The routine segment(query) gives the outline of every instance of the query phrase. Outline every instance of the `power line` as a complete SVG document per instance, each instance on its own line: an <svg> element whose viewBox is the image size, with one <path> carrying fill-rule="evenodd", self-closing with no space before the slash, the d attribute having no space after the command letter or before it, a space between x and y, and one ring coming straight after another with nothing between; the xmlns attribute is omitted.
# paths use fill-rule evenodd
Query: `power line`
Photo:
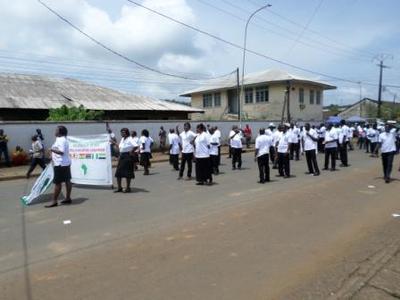
<svg viewBox="0 0 400 300"><path fill-rule="evenodd" d="M42 1L41 0L37 0L39 3L56 16L61 20L86 37L99 46L110 52L115 55L125 60L135 64L140 67L147 70L163 75L177 78L193 80L197 80L194 78L186 77L161 71L143 64L128 57L112 49L103 43L92 37L70 21L61 15ZM224 75L219 77L224 77ZM234 71L230 73L229 74L233 73ZM217 77L213 77L212 79Z"/></svg>

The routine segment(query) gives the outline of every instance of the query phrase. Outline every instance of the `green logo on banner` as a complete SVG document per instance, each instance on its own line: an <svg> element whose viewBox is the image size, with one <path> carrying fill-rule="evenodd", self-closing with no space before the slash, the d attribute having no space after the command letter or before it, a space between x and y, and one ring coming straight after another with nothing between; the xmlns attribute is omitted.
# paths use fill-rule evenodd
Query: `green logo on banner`
<svg viewBox="0 0 400 300"><path fill-rule="evenodd" d="M81 167L81 169L83 173L83 175L87 175L87 172L88 168L86 164L82 164Z"/></svg>

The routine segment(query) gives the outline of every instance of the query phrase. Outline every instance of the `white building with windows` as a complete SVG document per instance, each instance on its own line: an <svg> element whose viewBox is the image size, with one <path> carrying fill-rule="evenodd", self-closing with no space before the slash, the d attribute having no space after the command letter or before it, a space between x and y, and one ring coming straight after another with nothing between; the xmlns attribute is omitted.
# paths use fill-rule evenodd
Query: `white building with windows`
<svg viewBox="0 0 400 300"><path fill-rule="evenodd" d="M244 103L241 103L242 116L248 119L256 119L279 120L281 119L285 99L288 90L289 107L291 119L295 121L318 121L323 120L323 94L325 90L337 89L336 87L325 83L293 75L281 70L269 70L246 75L244 79ZM211 84L184 93L180 96L191 97L191 101L192 107L204 109L204 115L193 116L192 119L196 120L201 119L215 120L235 118L237 116L239 107L237 93L237 81L233 79L231 80L215 81Z"/></svg>

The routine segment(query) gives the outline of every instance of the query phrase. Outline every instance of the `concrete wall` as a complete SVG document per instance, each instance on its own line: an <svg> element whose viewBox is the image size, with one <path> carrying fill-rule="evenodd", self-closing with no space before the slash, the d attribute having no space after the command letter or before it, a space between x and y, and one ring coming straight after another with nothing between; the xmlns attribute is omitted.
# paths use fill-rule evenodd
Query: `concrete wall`
<svg viewBox="0 0 400 300"><path fill-rule="evenodd" d="M306 120L313 121L318 121L323 120L323 91L320 87L311 85L304 84L302 85L294 85L290 93L290 110L291 116L294 121L302 121ZM253 92L253 103L242 103L242 111L247 115L249 119L272 119L276 120L281 118L281 117L285 95L286 86L283 84L277 84L273 85L269 85L269 101L265 103L255 103L255 88ZM203 108L203 94L201 93L192 95L192 106L203 109L205 111L204 115L193 115L192 120L207 119L212 119L210 120L220 119L226 110L228 103L227 91L221 91L221 107L217 107ZM300 108L299 95L299 88L304 88L304 107ZM318 106L316 103L316 95L318 90L321 91L321 102ZM314 90L314 104L310 104L310 90ZM253 88L262 85L254 85Z"/></svg>
<svg viewBox="0 0 400 300"><path fill-rule="evenodd" d="M45 139L44 143L46 147L51 147L55 139L54 135L55 129L57 125L63 125L67 127L69 135L79 135L100 134L105 133L105 122L66 122L62 123L52 122L0 122L0 129L3 129L10 139L8 145L10 153L18 144L25 150L29 150L31 143L31 138L37 128L41 129ZM127 127L131 130L136 130L139 135L142 129L148 129L155 142L158 143L158 134L160 126L164 126L164 129L168 131L171 128L175 128L178 124L182 132L185 120L179 121L143 121L109 122L110 126L119 140L120 137L119 132L121 128ZM229 121L209 122L203 122L212 126L217 125L221 131L223 140L226 141L232 125L238 125L238 122ZM251 121L242 123L243 128L248 123L251 127L255 135L261 127L267 127L270 121ZM192 128L195 132L195 126L200 122L191 121ZM280 122L275 120L274 123L277 124Z"/></svg>

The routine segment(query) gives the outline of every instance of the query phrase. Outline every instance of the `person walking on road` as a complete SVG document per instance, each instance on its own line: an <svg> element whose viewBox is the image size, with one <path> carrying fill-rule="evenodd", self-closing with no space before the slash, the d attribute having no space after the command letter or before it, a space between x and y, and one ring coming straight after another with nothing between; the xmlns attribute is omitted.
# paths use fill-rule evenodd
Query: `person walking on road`
<svg viewBox="0 0 400 300"><path fill-rule="evenodd" d="M379 135L379 143L381 152L383 169L384 179L386 183L391 183L391 174L393 166L393 162L396 151L396 138L397 130L390 124L385 124L385 131Z"/></svg>
<svg viewBox="0 0 400 300"><path fill-rule="evenodd" d="M149 132L147 129L143 129L139 140L140 158L140 165L142 165L144 169L144 175L150 175L149 171L150 165L151 165L150 160L152 157L151 152L151 148L153 144L153 140L150 136Z"/></svg>
<svg viewBox="0 0 400 300"><path fill-rule="evenodd" d="M187 180L191 180L192 178L192 165L194 154L194 149L193 142L196 135L192 130L191 132L191 127L190 123L186 122L184 125L184 130L180 135L182 151L181 158L181 163L178 180L182 179L185 170L185 166L187 163Z"/></svg>
<svg viewBox="0 0 400 300"><path fill-rule="evenodd" d="M324 142L325 154L325 163L323 171L324 170L328 170L329 166L329 159L331 159L331 171L336 171L336 161L338 142L339 138L337 130L333 126L333 124L329 124L326 131L325 136Z"/></svg>
<svg viewBox="0 0 400 300"><path fill-rule="evenodd" d="M291 133L287 130L290 126L290 124L286 124L284 125L280 125L278 130L282 133L279 139L277 144L278 160L278 169L279 173L278 177L290 178L290 161Z"/></svg>
<svg viewBox="0 0 400 300"><path fill-rule="evenodd" d="M71 180L71 162L69 154L69 143L67 139L68 129L64 126L58 126L55 133L56 138L55 142L50 149L54 171L54 175L53 182L55 186L53 196L52 203L44 207L49 208L58 206L58 198L61 192L62 188L62 183L65 183L66 189L66 195L65 199L60 204L71 204L72 201L71 198L72 185Z"/></svg>
<svg viewBox="0 0 400 300"><path fill-rule="evenodd" d="M270 149L273 143L273 139L271 135L264 134L266 129L262 128L259 130L259 134L255 141L255 160L258 164L259 174L259 179L258 183L264 184L265 182L269 182L270 180L269 156Z"/></svg>
<svg viewBox="0 0 400 300"><path fill-rule="evenodd" d="M314 176L318 176L321 174L320 173L316 156L318 149L318 141L319 139L317 131L311 128L309 123L305 123L304 129L302 133L302 138L303 148L305 152L308 169L308 173L306 174L311 174Z"/></svg>
<svg viewBox="0 0 400 300"><path fill-rule="evenodd" d="M209 154L210 152L210 158L211 162L212 172L215 176L219 174L219 158L220 140L218 135L216 131L215 132L215 127L211 127L209 130L210 135L209 140L210 138L210 149Z"/></svg>
<svg viewBox="0 0 400 300"><path fill-rule="evenodd" d="M206 131L206 127L202 123L196 126L198 127L196 129L197 135L194 140L195 155L196 163L195 162L196 168L196 177L197 185L202 185L206 184L211 185L212 183L212 173L210 157L210 146L209 135Z"/></svg>
<svg viewBox="0 0 400 300"><path fill-rule="evenodd" d="M252 130L250 126L248 125L250 124L246 124L245 129L244 127L243 133L245 138L246 144L246 148L250 148L250 145L252 137Z"/></svg>
<svg viewBox="0 0 400 300"><path fill-rule="evenodd" d="M242 165L242 134L240 129L235 125L234 124L231 131L229 136L231 149L232 153L232 170L236 170L236 168L241 169Z"/></svg>
<svg viewBox="0 0 400 300"><path fill-rule="evenodd" d="M171 128L168 136L169 146L170 159L169 160L170 164L173 166L174 170L179 171L179 154L181 146L181 143L179 137L175 132L176 131L172 128Z"/></svg>
<svg viewBox="0 0 400 300"><path fill-rule="evenodd" d="M166 144L167 135L166 131L165 131L163 126L160 127L159 136L159 144L160 152L163 153L164 153L165 148Z"/></svg>
<svg viewBox="0 0 400 300"><path fill-rule="evenodd" d="M347 127L346 122L345 120L341 120L341 126L338 132L339 132L339 143L340 155L341 163L340 167L347 167L349 166L348 161L348 149L347 151L349 140L350 130L348 126Z"/></svg>
<svg viewBox="0 0 400 300"><path fill-rule="evenodd" d="M31 174L38 164L43 170L47 167L44 161L44 150L42 142L39 139L37 135L33 135L35 136L32 136L32 149L30 150L31 158L31 162L30 167L27 172L26 177L29 178Z"/></svg>

